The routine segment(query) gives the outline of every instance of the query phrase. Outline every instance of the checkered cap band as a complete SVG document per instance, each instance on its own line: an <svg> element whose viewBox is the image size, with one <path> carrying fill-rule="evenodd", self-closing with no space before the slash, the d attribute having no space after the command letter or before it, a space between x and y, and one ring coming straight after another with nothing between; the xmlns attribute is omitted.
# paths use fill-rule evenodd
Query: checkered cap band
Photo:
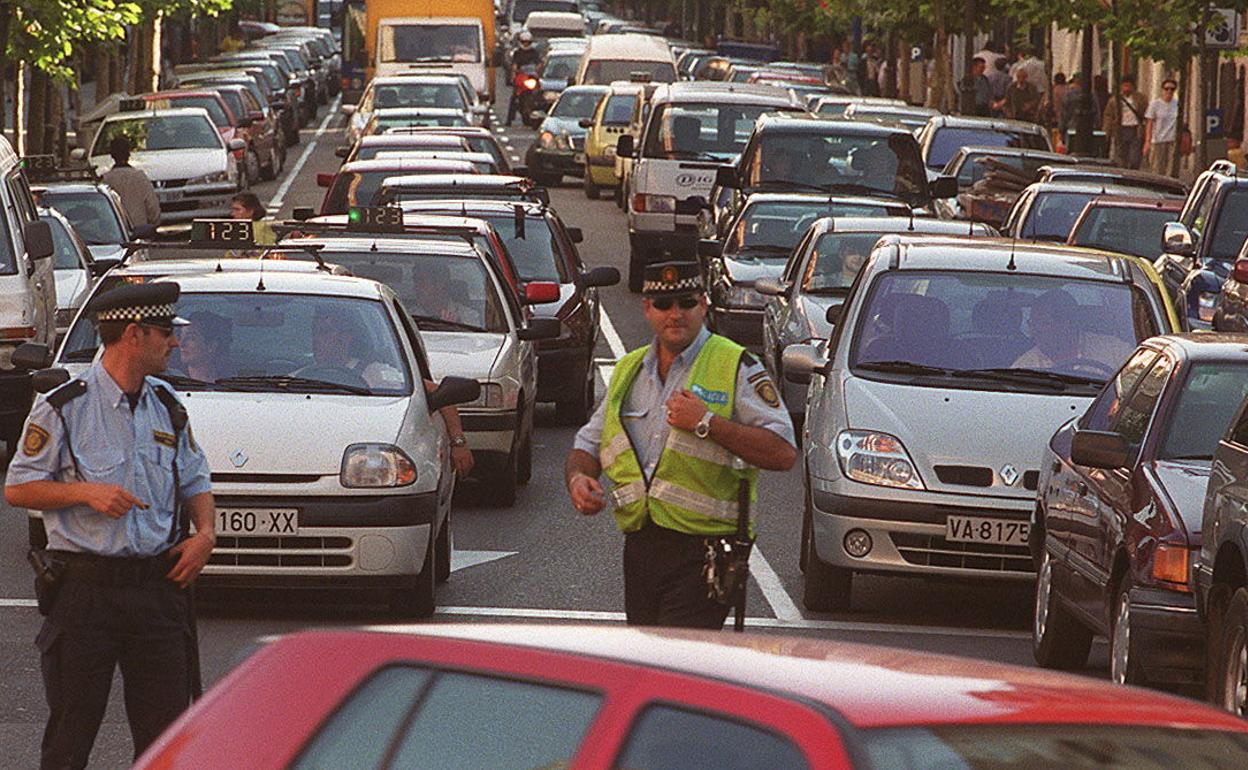
<svg viewBox="0 0 1248 770"><path fill-rule="evenodd" d="M642 293L660 292L667 293L697 292L703 290L702 279L698 276L694 276L671 281L655 280L643 281Z"/></svg>
<svg viewBox="0 0 1248 770"><path fill-rule="evenodd" d="M140 323L149 319L169 319L176 316L174 304L158 304L158 305L134 306L102 310L97 313L98 321L129 321Z"/></svg>

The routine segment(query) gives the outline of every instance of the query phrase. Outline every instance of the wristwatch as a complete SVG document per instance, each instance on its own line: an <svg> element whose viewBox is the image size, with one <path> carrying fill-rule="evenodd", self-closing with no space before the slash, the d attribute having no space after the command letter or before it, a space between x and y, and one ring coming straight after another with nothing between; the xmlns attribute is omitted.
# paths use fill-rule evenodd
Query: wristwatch
<svg viewBox="0 0 1248 770"><path fill-rule="evenodd" d="M467 441L465 435L461 434L460 435L454 436L450 438L450 446L454 448L462 447L466 446Z"/></svg>
<svg viewBox="0 0 1248 770"><path fill-rule="evenodd" d="M709 435L711 421L714 415L710 410L707 410L694 428L694 434L701 439L706 439Z"/></svg>

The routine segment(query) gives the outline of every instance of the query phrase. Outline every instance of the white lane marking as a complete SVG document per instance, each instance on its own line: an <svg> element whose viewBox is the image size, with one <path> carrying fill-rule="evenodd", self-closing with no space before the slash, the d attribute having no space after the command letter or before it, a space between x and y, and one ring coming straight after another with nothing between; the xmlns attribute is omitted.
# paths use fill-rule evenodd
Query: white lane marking
<svg viewBox="0 0 1248 770"><path fill-rule="evenodd" d="M749 561L750 575L755 581L770 605L777 620L788 623L804 621L803 615L786 590L778 575L764 557L760 547L756 544L751 551Z"/></svg>
<svg viewBox="0 0 1248 770"><path fill-rule="evenodd" d="M451 558L451 571L453 572L515 555L519 552L499 551L487 551L453 550Z"/></svg>
<svg viewBox="0 0 1248 770"><path fill-rule="evenodd" d="M600 315L600 325L604 336L612 353L617 360L626 355L627 351L607 312L604 307Z"/></svg>
<svg viewBox="0 0 1248 770"><path fill-rule="evenodd" d="M37 601L33 599L0 599L0 608L9 607L28 607L33 608L37 607Z"/></svg>
<svg viewBox="0 0 1248 770"><path fill-rule="evenodd" d="M341 95L334 100L329 107L328 113L317 129L315 135L307 145L295 164L288 172L286 178L279 187L268 205L267 209L275 214L281 207L289 190L319 141L326 131L330 122L334 116L338 114L341 102Z"/></svg>

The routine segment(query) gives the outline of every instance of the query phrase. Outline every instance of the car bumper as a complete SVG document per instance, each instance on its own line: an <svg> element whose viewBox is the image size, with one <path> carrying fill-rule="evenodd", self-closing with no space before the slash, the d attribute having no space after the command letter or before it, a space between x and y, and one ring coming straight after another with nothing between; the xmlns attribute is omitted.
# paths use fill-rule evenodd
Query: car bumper
<svg viewBox="0 0 1248 770"><path fill-rule="evenodd" d="M696 213L681 214L677 213L639 212L633 210L631 201L628 210L628 219L630 235L653 237L666 236L689 242L690 249L697 244L698 234Z"/></svg>
<svg viewBox="0 0 1248 770"><path fill-rule="evenodd" d="M762 309L728 308L713 306L711 310L716 333L729 338L749 348L755 352L759 351L763 342L762 331L763 313Z"/></svg>
<svg viewBox="0 0 1248 770"><path fill-rule="evenodd" d="M236 190L233 185L227 183L204 188L163 190L158 191L161 212L159 232L173 232L176 226L189 224L192 220L202 218L228 218L230 214L230 200Z"/></svg>
<svg viewBox="0 0 1248 770"><path fill-rule="evenodd" d="M543 402L551 402L565 398L570 398L579 393L584 381L584 369L587 364L588 354L584 347L543 350L539 347L537 351L538 364L537 391L537 400Z"/></svg>
<svg viewBox="0 0 1248 770"><path fill-rule="evenodd" d="M540 173L559 173L572 176L580 176L583 172L583 158L573 151L558 151L534 148L529 157L530 170Z"/></svg>
<svg viewBox="0 0 1248 770"><path fill-rule="evenodd" d="M518 424L518 412L514 410L506 410L472 411L460 409L460 418L468 448L475 452L499 452L506 453L510 451Z"/></svg>
<svg viewBox="0 0 1248 770"><path fill-rule="evenodd" d="M1132 649L1147 681L1158 684L1199 684L1204 681L1205 669L1206 629L1197 612L1195 598L1189 594L1143 587L1137 587L1130 590L1130 632L1133 639Z"/></svg>
<svg viewBox="0 0 1248 770"><path fill-rule="evenodd" d="M984 507L938 502L907 502L869 497L852 497L835 494L815 488L812 495L814 506L812 521L816 551L824 562L858 572L867 572L1000 580L1032 580L1034 570L1028 545L995 545L952 542L946 540L946 519L951 515L986 517L1028 522L1034 501L992 500ZM860 558L849 555L844 548L845 537L852 530L865 530L870 536L873 548Z"/></svg>
<svg viewBox="0 0 1248 770"><path fill-rule="evenodd" d="M437 492L402 495L293 498L221 495L214 500L218 509L261 510L297 509L299 528L296 536L218 534L217 544L199 580L208 587L335 587L354 580L372 584L402 584L402 579L420 573L438 510Z"/></svg>

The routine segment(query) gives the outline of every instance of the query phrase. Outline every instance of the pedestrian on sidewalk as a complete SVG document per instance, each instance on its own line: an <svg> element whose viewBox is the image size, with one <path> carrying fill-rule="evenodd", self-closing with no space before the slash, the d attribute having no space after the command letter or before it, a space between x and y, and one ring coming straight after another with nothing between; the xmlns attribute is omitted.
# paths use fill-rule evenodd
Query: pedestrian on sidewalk
<svg viewBox="0 0 1248 770"><path fill-rule="evenodd" d="M1033 122L1037 120L1041 96L1035 87L1028 80L1028 70L1023 68L1016 68L1014 72L1014 80L1007 88L1004 96L1000 103L1000 107L1005 117L1016 120Z"/></svg>
<svg viewBox="0 0 1248 770"><path fill-rule="evenodd" d="M1145 113L1148 107L1148 100L1144 95L1136 91L1134 76L1124 75L1121 80L1118 94L1106 105L1102 117L1102 129L1105 133L1110 144L1113 161L1119 166L1131 169L1139 169L1141 160L1144 132Z"/></svg>
<svg viewBox="0 0 1248 770"><path fill-rule="evenodd" d="M151 182L142 170L132 167L129 162L133 145L128 137L119 134L110 141L109 152L114 162L113 167L102 175L101 180L117 193L132 224L137 228L150 229L151 233L139 233L146 236L155 233L155 228L159 225L161 212L159 200Z"/></svg>
<svg viewBox="0 0 1248 770"><path fill-rule="evenodd" d="M1162 83L1162 95L1151 102L1145 113L1145 127L1142 151L1147 158L1150 169L1155 173L1174 176L1174 152L1177 135L1178 103L1176 98L1177 84L1175 80L1167 78Z"/></svg>
<svg viewBox="0 0 1248 770"><path fill-rule="evenodd" d="M764 367L741 346L704 328L707 300L696 263L670 262L647 266L642 290L644 313L655 334L652 343L628 353L616 363L606 396L589 422L578 433L565 465L565 480L573 505L583 516L599 513L611 497L617 526L624 534L624 603L629 624L721 629L730 607L711 599L703 572L709 542L735 534L741 484L747 484L752 500L759 469L785 471L797 460L790 417ZM611 487L605 490L598 477L605 474Z"/></svg>

